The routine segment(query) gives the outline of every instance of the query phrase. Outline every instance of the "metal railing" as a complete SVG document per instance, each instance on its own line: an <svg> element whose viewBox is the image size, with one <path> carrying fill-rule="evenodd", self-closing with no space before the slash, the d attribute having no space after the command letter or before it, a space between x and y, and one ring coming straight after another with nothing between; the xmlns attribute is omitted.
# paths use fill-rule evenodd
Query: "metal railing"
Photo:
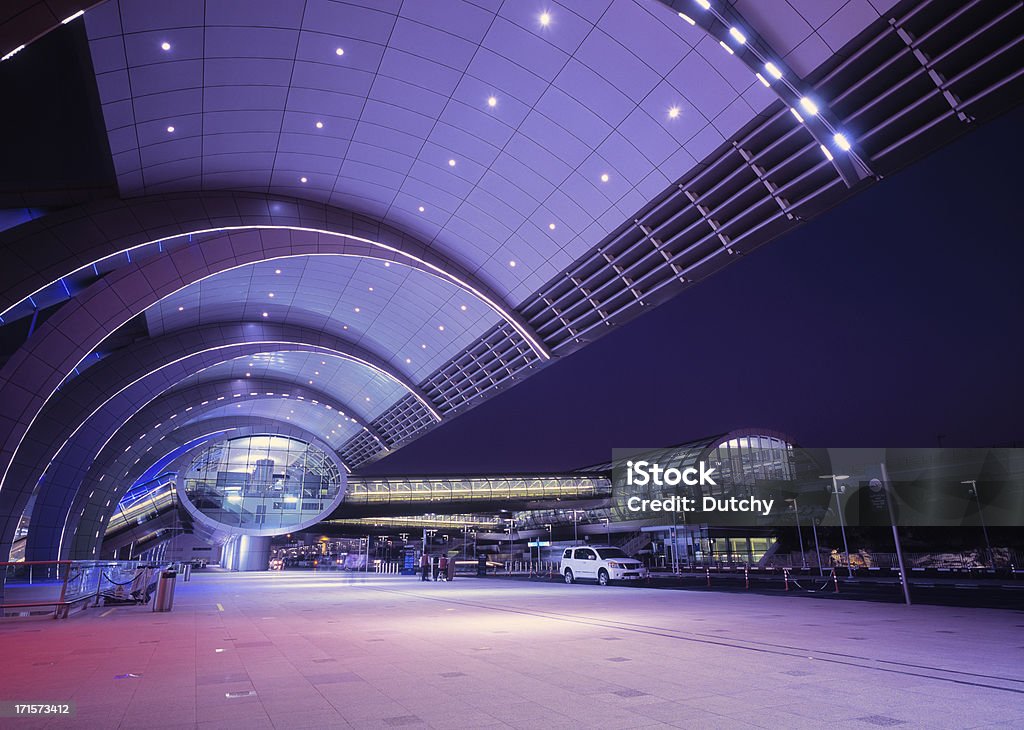
<svg viewBox="0 0 1024 730"><path fill-rule="evenodd" d="M96 606L103 595L132 580L138 568L158 568L162 565L141 561L80 561L60 560L53 561L0 562L0 617L11 615L39 614L32 609L52 608L54 618L67 618L73 606L87 607L91 598Z"/></svg>

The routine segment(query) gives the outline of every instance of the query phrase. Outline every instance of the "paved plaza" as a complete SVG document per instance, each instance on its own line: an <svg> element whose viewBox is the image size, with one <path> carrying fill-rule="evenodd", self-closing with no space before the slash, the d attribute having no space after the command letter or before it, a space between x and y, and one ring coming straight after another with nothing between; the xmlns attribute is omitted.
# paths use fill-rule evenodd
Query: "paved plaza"
<svg viewBox="0 0 1024 730"><path fill-rule="evenodd" d="M156 727L279 728L362 727L513 728L641 727L770 728L901 726L907 728L1024 727L1024 617L1009 611L790 599L786 597L527 583L496 579L461 579L449 584L392 576L286 572L242 574L210 572L179 584L173 612L153 613L144 607L97 608L65 620L9 620L0 624L2 700L75 703L76 717L64 720L4 719L3 727L149 728Z"/></svg>

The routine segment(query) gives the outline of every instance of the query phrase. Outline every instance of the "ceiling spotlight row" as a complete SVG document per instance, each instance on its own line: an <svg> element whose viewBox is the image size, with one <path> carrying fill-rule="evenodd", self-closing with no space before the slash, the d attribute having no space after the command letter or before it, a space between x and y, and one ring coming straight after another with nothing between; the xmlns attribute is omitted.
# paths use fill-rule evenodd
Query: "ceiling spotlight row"
<svg viewBox="0 0 1024 730"><path fill-rule="evenodd" d="M763 64L767 77L759 72L755 72L755 76L760 83L767 87L772 86L769 77L774 80L782 80L784 73L774 62L768 61ZM797 102L807 116L816 116L820 112L817 104L809 97L803 96ZM847 152L853 147L849 138L843 133L837 132L833 136L833 140L837 148L842 151ZM729 37L740 46L746 45L747 38L744 32L735 26L731 26L728 31ZM711 10L710 0L693 0L702 10ZM680 11L677 15L691 26L696 25L695 19ZM678 106L672 106L668 112L669 119L674 119L679 116L680 110ZM735 55L735 50L724 40L720 40L719 45L731 55ZM804 117L795 107L789 109L800 123L806 122ZM832 152L823 144L820 146L826 158L830 161L834 159ZM721 21L723 17L715 13Z"/></svg>

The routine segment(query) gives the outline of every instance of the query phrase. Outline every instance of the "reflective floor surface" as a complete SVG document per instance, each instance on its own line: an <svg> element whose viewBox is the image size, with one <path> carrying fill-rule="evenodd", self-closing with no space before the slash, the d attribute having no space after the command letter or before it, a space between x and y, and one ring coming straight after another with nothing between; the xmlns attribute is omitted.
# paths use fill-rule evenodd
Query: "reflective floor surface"
<svg viewBox="0 0 1024 730"><path fill-rule="evenodd" d="M282 573L196 573L190 583L179 583L172 613L153 613L146 607L94 608L63 621L36 619L0 621L0 701L74 703L74 718L0 718L0 727L150 728L163 727L269 728L400 727L628 728L666 726L708 728L898 727L909 728L1024 727L1024 615L988 609L796 600L783 597L518 582L498 579L459 579L452 583L424 583L409 577L286 572Z"/></svg>

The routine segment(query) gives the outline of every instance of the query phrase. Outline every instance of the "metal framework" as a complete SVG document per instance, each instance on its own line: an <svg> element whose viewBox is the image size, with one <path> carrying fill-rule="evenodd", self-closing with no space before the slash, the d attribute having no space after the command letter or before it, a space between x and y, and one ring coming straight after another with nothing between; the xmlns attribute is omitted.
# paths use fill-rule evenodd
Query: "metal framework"
<svg viewBox="0 0 1024 730"><path fill-rule="evenodd" d="M610 494L611 485L608 479L595 476L562 475L558 476L497 476L440 478L392 477L375 479L368 477L350 479L345 501L350 504L410 504L444 502L519 499L580 499L595 498Z"/></svg>
<svg viewBox="0 0 1024 730"><path fill-rule="evenodd" d="M704 162L662 193L566 271L520 305L519 311L555 355L565 355L710 275L736 255L745 254L840 202L852 193L822 149L812 129L798 120L781 100ZM991 115L1007 107L1020 89L1024 70L1012 61L1024 42L1021 3L1004 0L976 0L962 5L934 0L899 5L889 17L879 21L845 54L817 73L808 86L853 137L869 168L885 176L963 132L972 118ZM422 389L443 414L474 406L536 365L505 324L494 327L467 350L421 382ZM355 469L377 457L358 435L343 447ZM856 189L873 183L866 177Z"/></svg>

